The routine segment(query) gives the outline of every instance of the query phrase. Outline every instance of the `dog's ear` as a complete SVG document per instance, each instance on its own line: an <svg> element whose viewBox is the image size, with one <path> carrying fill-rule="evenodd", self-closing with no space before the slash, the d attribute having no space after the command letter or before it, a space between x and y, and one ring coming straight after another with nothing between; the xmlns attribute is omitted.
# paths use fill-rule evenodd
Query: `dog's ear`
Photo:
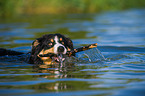
<svg viewBox="0 0 145 96"><path fill-rule="evenodd" d="M37 63L42 63L42 60L41 59L37 57L37 55L41 50L41 43L43 38L41 38L43 37L39 38L33 41L32 45L31 54L29 61L29 63L34 64L32 63L39 64Z"/></svg>
<svg viewBox="0 0 145 96"><path fill-rule="evenodd" d="M41 47L41 43L43 39L41 36L41 38L37 38L37 39L33 41L32 45L31 54L34 55L35 53L35 55L39 53L39 51L43 50L42 49Z"/></svg>
<svg viewBox="0 0 145 96"><path fill-rule="evenodd" d="M40 43L43 42L45 39L46 41L46 37L47 38L51 35L43 35L42 37L38 38L37 39L33 41L32 46L33 47L35 47L42 44ZM44 43L45 43L45 42L44 41Z"/></svg>
<svg viewBox="0 0 145 96"><path fill-rule="evenodd" d="M35 47L39 45L41 43L36 39L37 40L33 41L32 46Z"/></svg>

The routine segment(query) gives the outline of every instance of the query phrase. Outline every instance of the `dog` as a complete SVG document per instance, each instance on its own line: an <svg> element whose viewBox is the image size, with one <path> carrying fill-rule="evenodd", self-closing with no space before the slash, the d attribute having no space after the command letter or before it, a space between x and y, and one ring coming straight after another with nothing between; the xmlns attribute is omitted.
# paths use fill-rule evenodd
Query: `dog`
<svg viewBox="0 0 145 96"><path fill-rule="evenodd" d="M66 57L69 56L67 57L76 56L74 55L78 52L87 50L92 48L97 47L97 43L88 45L88 46L83 47L74 49L72 40L69 38L68 38L61 34L57 33L58 34L48 34L41 36L43 37L37 38L37 39L33 41L32 46L31 52L30 53L30 57L28 61L28 63L33 64L44 64L48 65L56 63L59 63L65 61ZM24 54L26 53L14 51L8 50L1 48L0 49L0 56L9 55L19 55Z"/></svg>
<svg viewBox="0 0 145 96"><path fill-rule="evenodd" d="M47 65L51 64L52 61L59 62L60 62L60 59L64 60L65 58L60 57L59 55L65 55L69 52L73 51L74 49L72 41L70 38L67 38L63 35L56 33L58 34L51 34L45 35L35 40L32 44L32 48L30 57L29 62L29 63L34 64L49 64ZM70 56L75 56L75 54L71 54Z"/></svg>

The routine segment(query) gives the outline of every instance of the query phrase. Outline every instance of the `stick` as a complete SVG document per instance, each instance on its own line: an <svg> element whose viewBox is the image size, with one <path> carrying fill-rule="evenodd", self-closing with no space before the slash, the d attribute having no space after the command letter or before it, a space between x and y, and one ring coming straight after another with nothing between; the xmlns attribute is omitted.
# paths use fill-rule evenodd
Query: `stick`
<svg viewBox="0 0 145 96"><path fill-rule="evenodd" d="M93 44L91 44L84 47L77 48L72 51L65 53L69 56L71 56L71 55L76 53L79 52L91 49L97 47L97 43Z"/></svg>
<svg viewBox="0 0 145 96"><path fill-rule="evenodd" d="M78 52L79 52L91 49L97 47L97 43L93 44L91 44L83 47L77 48L72 51L66 53L66 55L70 56ZM57 56L55 54L51 53L47 54L39 55L41 57L46 57Z"/></svg>

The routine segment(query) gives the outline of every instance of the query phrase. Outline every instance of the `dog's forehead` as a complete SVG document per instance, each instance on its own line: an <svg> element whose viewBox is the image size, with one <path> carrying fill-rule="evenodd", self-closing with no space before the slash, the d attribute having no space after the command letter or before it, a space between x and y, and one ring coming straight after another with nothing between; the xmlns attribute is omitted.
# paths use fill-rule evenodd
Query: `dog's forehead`
<svg viewBox="0 0 145 96"><path fill-rule="evenodd" d="M56 42L63 41L64 37L60 36L56 36L58 35L54 36L54 41Z"/></svg>
<svg viewBox="0 0 145 96"><path fill-rule="evenodd" d="M59 40L58 36L55 36L54 39L55 42L58 42Z"/></svg>
<svg viewBox="0 0 145 96"><path fill-rule="evenodd" d="M51 35L53 36L46 37L44 38L46 42L57 42L61 39L56 35Z"/></svg>

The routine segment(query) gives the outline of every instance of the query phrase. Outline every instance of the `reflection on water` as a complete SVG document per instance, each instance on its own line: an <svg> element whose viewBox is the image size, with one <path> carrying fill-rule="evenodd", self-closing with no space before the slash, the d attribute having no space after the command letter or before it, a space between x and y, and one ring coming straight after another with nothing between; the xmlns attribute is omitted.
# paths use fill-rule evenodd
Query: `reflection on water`
<svg viewBox="0 0 145 96"><path fill-rule="evenodd" d="M14 18L8 18L0 21L0 47L21 51L26 53L30 51L33 40L39 37L44 34L55 33L59 33L64 34L72 39L74 44L75 48L89 44L98 43L97 49L93 49L78 53L74 58L70 59L66 62L64 66L60 67L59 65L52 66L40 65L33 65L26 63L28 54L21 56L6 56L0 57L0 95L13 95L32 96L47 95L76 96L74 95L82 96L86 95L115 96L125 96L129 95L136 96L144 96L145 87L145 44L144 46L145 38L145 21L145 13L144 9L140 10L133 10L114 12L108 12L100 14L76 14L53 16L49 15L37 16L33 16ZM102 51L100 54L98 50Z"/></svg>

